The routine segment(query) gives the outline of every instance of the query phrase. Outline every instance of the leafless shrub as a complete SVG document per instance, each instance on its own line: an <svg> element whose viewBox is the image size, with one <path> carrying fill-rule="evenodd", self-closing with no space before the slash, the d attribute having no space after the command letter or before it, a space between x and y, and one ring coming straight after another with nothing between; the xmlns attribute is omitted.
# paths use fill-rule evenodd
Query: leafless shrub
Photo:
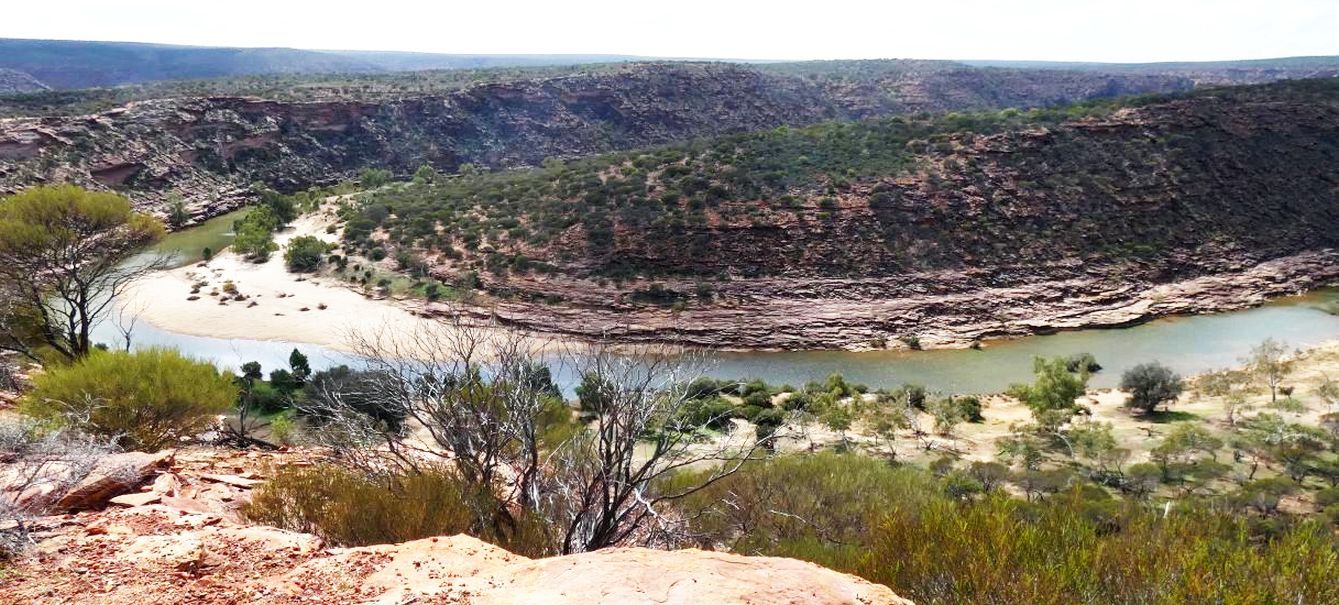
<svg viewBox="0 0 1339 605"><path fill-rule="evenodd" d="M11 558L30 542L30 524L33 519L46 513L60 495L87 477L102 458L116 450L110 443L71 431L44 431L30 421L5 421L0 423L0 473L0 558Z"/></svg>
<svg viewBox="0 0 1339 605"><path fill-rule="evenodd" d="M666 505L683 498L737 471L741 465L772 438L757 439L739 430L728 439L703 438L703 431L714 419L693 418L687 411L692 402L685 387L704 370L698 356L656 347L633 353L615 351L610 346L594 345L583 349L573 362L599 389L599 410L588 427L554 449L546 475L545 495L541 508L545 516L561 530L561 546L564 553L587 551L631 542L672 544L678 541L683 530L678 520L666 514ZM706 470L685 484L674 480L680 470Z"/></svg>
<svg viewBox="0 0 1339 605"><path fill-rule="evenodd" d="M607 346L590 346L567 351L560 360L599 386L599 409L578 425L550 381L551 344L517 332L450 319L409 334L357 334L351 339L355 350L368 364L352 384L317 386L317 394L302 412L321 426L312 433L347 463L369 473L420 471L450 461L468 485L497 494L499 507L479 512L495 524L514 524L511 506L545 519L555 552L571 553L624 544L670 542L677 525L662 512L665 505L732 473L764 443L741 430L724 439L705 430L713 421L686 413L691 402L686 387L702 370L692 357L664 350L619 355ZM685 468L714 469L690 485L674 485L673 475Z"/></svg>

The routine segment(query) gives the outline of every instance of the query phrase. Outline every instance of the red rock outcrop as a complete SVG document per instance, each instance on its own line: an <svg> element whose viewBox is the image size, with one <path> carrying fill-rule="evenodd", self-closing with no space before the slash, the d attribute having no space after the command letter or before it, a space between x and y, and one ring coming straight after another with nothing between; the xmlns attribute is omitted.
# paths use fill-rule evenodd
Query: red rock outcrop
<svg viewBox="0 0 1339 605"><path fill-rule="evenodd" d="M179 453L171 467L130 497L118 497L108 509L42 518L34 524L38 545L0 579L0 605L234 605L244 603L284 605L523 604L737 604L910 605L887 588L801 561L690 550L616 549L533 561L467 536L443 536L404 543L354 548L327 548L317 536L244 523L234 512L270 463L306 464L303 453L237 453L194 450Z"/></svg>

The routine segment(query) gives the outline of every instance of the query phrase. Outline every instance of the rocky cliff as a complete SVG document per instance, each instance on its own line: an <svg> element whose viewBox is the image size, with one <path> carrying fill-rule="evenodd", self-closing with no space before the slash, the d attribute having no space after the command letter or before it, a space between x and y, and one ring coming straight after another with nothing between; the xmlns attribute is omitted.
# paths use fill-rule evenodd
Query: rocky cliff
<svg viewBox="0 0 1339 605"><path fill-rule="evenodd" d="M725 139L714 144L619 156L497 181L484 177L380 197L397 212L383 224L394 243L421 253L445 280L467 269L479 272L496 299L489 310L514 324L585 335L610 334L626 340L665 340L719 347L809 348L902 346L898 339L914 336L924 345L967 345L971 340L1096 325L1124 325L1164 314L1235 308L1339 280L1339 169L1339 83L1330 80L1206 92L1071 117L971 116L926 122L905 119ZM413 226L429 208L450 237L438 238Z"/></svg>
<svg viewBox="0 0 1339 605"><path fill-rule="evenodd" d="M122 191L151 208L170 191L181 192L197 214L214 214L250 200L249 185L258 179L284 191L348 178L363 167L385 167L403 175L426 163L450 171L465 162L498 168L537 164L548 156L568 158L734 132L905 112L1004 106L1040 106L1118 94L1187 89L1190 81L1174 77L983 69L910 63L857 78L771 72L729 64L640 64L561 76L485 83L442 94L360 100L346 98L293 102L240 97L174 98L139 101L95 115L0 119L0 193L40 182L67 181Z"/></svg>

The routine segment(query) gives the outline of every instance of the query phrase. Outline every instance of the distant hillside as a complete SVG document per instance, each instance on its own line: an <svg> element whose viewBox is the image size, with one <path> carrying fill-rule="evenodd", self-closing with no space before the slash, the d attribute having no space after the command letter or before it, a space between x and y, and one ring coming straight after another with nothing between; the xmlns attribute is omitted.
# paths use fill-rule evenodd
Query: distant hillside
<svg viewBox="0 0 1339 605"><path fill-rule="evenodd" d="M327 88L297 89L301 102L209 95L143 101L103 112L94 121L81 117L0 119L0 192L48 180L63 180L119 189L149 205L175 190L205 212L236 206L250 198L249 184L259 179L285 191L349 177L366 167L382 167L407 175L425 163L450 172L465 162L496 169L540 164L547 158L565 159L724 134L903 113L1006 107L1035 107L1115 95L1189 89L1189 82L1178 78L966 68L924 70L919 63L887 65L856 81L787 75L733 64L703 63L617 64L515 80L451 80L461 72L431 72L443 76L443 91L429 94L397 88L402 81L374 79L368 89L353 92L331 81ZM10 100L59 97L77 92L57 91ZM422 76L407 83L434 81Z"/></svg>
<svg viewBox="0 0 1339 605"><path fill-rule="evenodd" d="M537 68L671 60L704 61L700 59L673 59L604 54L561 55L449 54L382 51L312 50L273 48L202 47L120 42L0 39L0 67L26 72L53 89L66 90L183 80L242 78L239 88L247 88L246 76L300 75L329 74L388 74L396 72L442 70L488 70L496 68ZM1339 57L1299 57L1243 61L1122 64L1031 61L937 61L881 60L786 62L710 60L754 65L775 73L844 78L865 77L894 65L900 71L913 64L920 70L960 70L969 67L991 67L1015 70L1076 71L1131 75L1170 75L1190 78L1200 84L1243 84L1288 79L1321 77L1339 74ZM217 94L230 86L226 81L206 86ZM283 83L302 87L305 83L286 79ZM148 91L171 95L171 88Z"/></svg>
<svg viewBox="0 0 1339 605"><path fill-rule="evenodd" d="M4 95L45 91L49 89L46 85L24 72L0 67L0 95Z"/></svg>
<svg viewBox="0 0 1339 605"><path fill-rule="evenodd" d="M216 77L268 73L377 71L377 66L352 58L318 52L280 48L259 48L255 49L176 46L138 43L0 39L0 66L27 72L53 88L64 89L106 86L161 80Z"/></svg>
<svg viewBox="0 0 1339 605"><path fill-rule="evenodd" d="M413 71L496 68L501 67L536 67L653 60L655 58L626 55L566 55L562 54L546 55L468 54L447 54L381 51L346 51L333 50L324 52L349 58L370 64L387 71Z"/></svg>
<svg viewBox="0 0 1339 605"><path fill-rule="evenodd" d="M998 67L1022 69L1054 69L1109 73L1131 73L1177 75L1192 78L1200 85L1223 85L1263 83L1285 79L1299 79L1333 77L1339 76L1339 56L1315 56L1233 61L1131 63L1131 64L1035 61L963 61L964 64L981 67Z"/></svg>
<svg viewBox="0 0 1339 605"><path fill-rule="evenodd" d="M655 67L665 73L688 73L705 69L730 70L748 79L766 83L762 88L740 90L741 100L797 87L822 89L825 99L818 104L839 103L837 117L862 117L907 111L933 111L976 108L1048 106L1092 98L1190 89L1194 83L1186 77L1137 74L1110 74L1074 71L971 67L947 61L873 60L753 64L677 61L503 67L384 73L280 74L151 83L118 87L68 90L0 97L0 117L90 114L136 101L190 97L252 96L281 101L316 101L381 102L428 96L440 96L477 86L547 80L569 77L590 81ZM675 90L674 96L712 95L712 91Z"/></svg>
<svg viewBox="0 0 1339 605"><path fill-rule="evenodd" d="M504 67L531 67L625 61L636 57L617 55L463 55L393 52L299 50L288 48L250 48L202 47L118 42L0 39L0 67L23 71L56 89L78 89L160 81L279 74L359 73Z"/></svg>

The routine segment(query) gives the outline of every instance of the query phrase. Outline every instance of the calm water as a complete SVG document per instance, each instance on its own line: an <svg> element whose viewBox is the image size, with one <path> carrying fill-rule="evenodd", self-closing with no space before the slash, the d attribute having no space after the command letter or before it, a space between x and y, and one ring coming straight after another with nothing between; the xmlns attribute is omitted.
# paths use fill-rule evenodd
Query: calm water
<svg viewBox="0 0 1339 605"><path fill-rule="evenodd" d="M1216 315L1168 318L1129 328L1078 331L989 343L984 349L892 352L761 352L712 354L710 374L722 378L761 378L771 384L801 385L808 380L819 380L834 372L872 387L889 387L912 381L942 392L997 392L1030 376L1032 357L1092 353L1105 368L1090 381L1093 386L1114 386L1123 370L1138 363L1158 360L1185 374L1236 365L1250 347L1271 336L1301 348L1339 337L1339 317L1326 311L1329 306L1339 304L1339 290L1323 290L1301 297L1283 299L1255 309ZM135 346L169 346L233 369L248 361L260 361L267 370L284 366L293 347L300 348L316 368L359 362L354 356L323 347L292 342L209 338L172 333L141 323L134 332ZM116 332L108 326L98 333L104 342L116 342ZM567 388L574 382L571 372L558 369L558 378Z"/></svg>
<svg viewBox="0 0 1339 605"><path fill-rule="evenodd" d="M1122 371L1139 363L1158 360L1186 375L1236 365L1249 349L1267 337L1279 338L1292 346L1303 347L1339 338L1339 317L1326 311L1339 301L1339 290L1323 290L1304 296L1278 300L1262 307L1224 314L1168 318L1129 328L1084 330L989 343L983 350L953 350L857 353L835 352L729 353L716 354L716 373L722 376L763 378L770 383L790 383L795 385L839 371L849 380L879 387L914 382L945 392L995 392L1029 378L1033 357L1092 353L1105 368L1089 382L1097 387L1115 386Z"/></svg>
<svg viewBox="0 0 1339 605"><path fill-rule="evenodd" d="M914 382L942 392L999 392L1012 383L1029 379L1033 357L1092 353L1105 368L1090 381L1095 387L1114 386L1123 370L1143 362L1158 360L1186 375L1237 364L1252 346L1269 337L1280 339L1292 346L1303 347L1339 338L1339 317L1329 312L1339 307L1339 289L1328 289L1297 297L1282 299L1259 308L1216 315L1168 318L1129 328L1087 330L993 342L981 350L958 350L882 352L778 352L712 353L710 374L724 379L759 378L776 385L789 383L796 386L838 372L850 380L878 388ZM266 370L286 366L289 353L298 347L317 369L342 364L358 365L357 357L323 347L292 342L211 338L172 333L141 322L134 331L135 347L168 346L235 370L248 361L260 361ZM208 220L200 226L171 234L154 249L158 253L178 255L179 262L194 262L206 246L217 252L231 242L233 223L249 211L245 209ZM99 340L106 343L122 342L117 330L105 324L96 331ZM568 389L576 382L572 371L555 366L558 379Z"/></svg>
<svg viewBox="0 0 1339 605"><path fill-rule="evenodd" d="M230 245L234 237L234 224L250 213L252 207L246 207L238 210L211 218L193 227L172 233L151 248L150 253L169 256L174 260L174 265L180 266L202 260L203 250L207 248L216 253Z"/></svg>

